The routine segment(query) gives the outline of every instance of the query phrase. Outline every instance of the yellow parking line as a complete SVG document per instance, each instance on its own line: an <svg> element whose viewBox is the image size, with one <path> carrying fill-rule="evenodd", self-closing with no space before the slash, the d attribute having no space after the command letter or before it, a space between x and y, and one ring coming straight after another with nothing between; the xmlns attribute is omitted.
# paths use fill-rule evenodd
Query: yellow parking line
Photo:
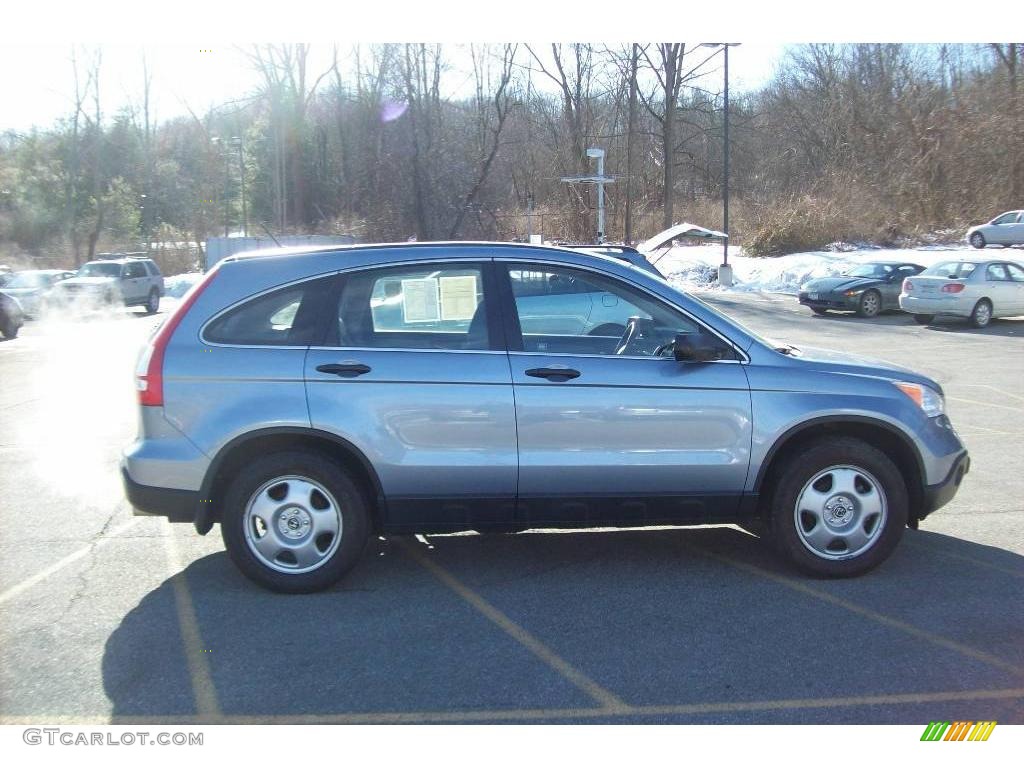
<svg viewBox="0 0 1024 768"><path fill-rule="evenodd" d="M204 654L205 647L202 640L192 598L184 575L176 544L172 527L166 518L163 522L165 544L168 562L172 575L171 579L174 593L176 607L188 669L195 700L198 716L201 721L212 721L221 717L221 711L207 658Z"/></svg>
<svg viewBox="0 0 1024 768"><path fill-rule="evenodd" d="M1015 674L1023 674L1024 670L1017 665L980 650L925 630L810 586L804 582L766 570L757 566L684 543L683 546L700 554L706 555L737 568L773 581L788 588L859 615L885 626L889 627L997 668Z"/></svg>
<svg viewBox="0 0 1024 768"><path fill-rule="evenodd" d="M964 398L958 397L947 396L946 400L980 405L991 408L998 408L1010 410L1021 413L1024 413L1024 408L1018 406L1014 406L992 403Z"/></svg>
<svg viewBox="0 0 1024 768"><path fill-rule="evenodd" d="M136 517L123 524L69 555L54 563L42 571L24 580L0 593L0 605L17 596L71 564L87 556L96 549L112 540L139 522L140 518Z"/></svg>
<svg viewBox="0 0 1024 768"><path fill-rule="evenodd" d="M609 714L630 709L627 704L564 660L531 634L460 581L452 574L406 541L399 539L401 545L414 559L459 596L572 684L603 705L603 711Z"/></svg>
<svg viewBox="0 0 1024 768"><path fill-rule="evenodd" d="M119 725L138 724L305 724L328 723L346 724L367 723L430 723L503 720L537 720L672 715L706 715L736 712L766 712L787 710L946 703L966 701L992 701L1024 699L1024 688L879 694L838 697L715 702L672 705L656 705L627 707L621 711L612 711L606 708L553 708L441 711L323 713L284 715L221 715L213 719L196 715L96 716L58 716L48 715L0 716L0 725L27 725L42 724L65 725L109 724Z"/></svg>
<svg viewBox="0 0 1024 768"><path fill-rule="evenodd" d="M1024 401L1024 396L1017 394L986 384L958 384L957 386L986 388L1008 397Z"/></svg>
<svg viewBox="0 0 1024 768"><path fill-rule="evenodd" d="M1020 578L1024 578L1024 570L1016 570L989 563L980 559L964 555L942 551L925 543L911 540L910 545L914 547L942 557L951 558L967 562L1002 573Z"/></svg>

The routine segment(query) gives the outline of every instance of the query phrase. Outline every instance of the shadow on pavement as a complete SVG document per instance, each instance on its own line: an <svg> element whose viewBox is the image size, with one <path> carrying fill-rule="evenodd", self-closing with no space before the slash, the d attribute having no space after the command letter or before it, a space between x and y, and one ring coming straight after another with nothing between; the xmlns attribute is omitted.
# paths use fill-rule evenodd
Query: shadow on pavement
<svg viewBox="0 0 1024 768"><path fill-rule="evenodd" d="M340 714L466 712L531 709L542 711L527 721L615 722L616 718L594 714L597 701L561 673L465 598L485 603L573 668L632 707L691 706L686 713L636 711L630 722L781 722L918 722L918 712L896 702L864 708L752 706L743 714L700 709L705 704L1007 689L1024 686L1024 558L1013 553L925 531L907 531L902 545L885 565L862 578L838 581L811 579L795 574L756 538L730 528L429 537L427 545L411 538L390 541L381 554L369 549L363 562L335 590L296 597L269 593L245 581L222 552L195 560L183 571L204 648L190 649L206 661L224 717L285 715L297 718ZM103 682L117 718L179 713L193 697L179 619L173 580L169 578L128 613L105 645ZM1024 722L1021 698L956 701L933 705L934 717ZM424 557L450 577L447 585L418 560Z"/></svg>

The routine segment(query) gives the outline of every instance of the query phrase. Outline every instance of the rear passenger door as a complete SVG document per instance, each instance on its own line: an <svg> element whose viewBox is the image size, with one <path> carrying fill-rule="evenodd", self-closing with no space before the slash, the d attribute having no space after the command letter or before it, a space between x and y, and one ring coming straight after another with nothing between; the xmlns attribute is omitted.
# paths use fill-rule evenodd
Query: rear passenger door
<svg viewBox="0 0 1024 768"><path fill-rule="evenodd" d="M428 526L471 527L478 522L509 522L514 519L517 467L515 414L510 373L496 303L492 298L493 265L489 259L405 264L360 270L341 274L327 338L307 352L305 376L312 427L339 435L359 448L377 471L387 502L389 526L411 529Z"/></svg>

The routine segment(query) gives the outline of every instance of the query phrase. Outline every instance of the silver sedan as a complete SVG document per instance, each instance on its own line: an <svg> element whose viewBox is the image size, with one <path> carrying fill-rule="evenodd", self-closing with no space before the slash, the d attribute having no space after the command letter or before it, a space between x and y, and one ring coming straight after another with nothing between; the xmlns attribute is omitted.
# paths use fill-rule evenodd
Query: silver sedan
<svg viewBox="0 0 1024 768"><path fill-rule="evenodd" d="M1017 263L1004 260L963 259L936 264L920 274L904 280L899 300L900 308L911 314L918 323L928 324L937 316L950 316L964 318L973 326L979 328L987 326L993 318L1024 315L1024 267Z"/></svg>
<svg viewBox="0 0 1024 768"><path fill-rule="evenodd" d="M989 244L999 244L1005 246L1020 244L1024 244L1024 211L1017 210L1003 213L993 219L988 223L971 227L967 233L967 239L974 248L983 248Z"/></svg>

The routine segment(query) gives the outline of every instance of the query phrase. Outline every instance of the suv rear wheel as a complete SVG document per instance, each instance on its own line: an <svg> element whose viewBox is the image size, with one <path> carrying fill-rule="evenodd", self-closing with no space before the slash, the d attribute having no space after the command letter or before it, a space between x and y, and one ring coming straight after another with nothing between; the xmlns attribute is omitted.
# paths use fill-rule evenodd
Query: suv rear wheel
<svg viewBox="0 0 1024 768"><path fill-rule="evenodd" d="M268 455L241 470L228 489L221 525L222 536L231 559L248 578L274 591L297 593L318 591L333 585L358 562L366 543L370 526L368 505L357 484L346 471L321 455L302 451L291 451Z"/></svg>
<svg viewBox="0 0 1024 768"><path fill-rule="evenodd" d="M784 556L806 573L828 577L854 576L872 569L887 559L899 542L908 519L908 494L899 470L884 453L864 442L853 438L837 438L812 443L790 458L783 469L771 500L772 538Z"/></svg>
<svg viewBox="0 0 1024 768"><path fill-rule="evenodd" d="M146 314L154 314L159 310L160 298L159 292L155 289L151 289L148 295L147 301L145 305Z"/></svg>

